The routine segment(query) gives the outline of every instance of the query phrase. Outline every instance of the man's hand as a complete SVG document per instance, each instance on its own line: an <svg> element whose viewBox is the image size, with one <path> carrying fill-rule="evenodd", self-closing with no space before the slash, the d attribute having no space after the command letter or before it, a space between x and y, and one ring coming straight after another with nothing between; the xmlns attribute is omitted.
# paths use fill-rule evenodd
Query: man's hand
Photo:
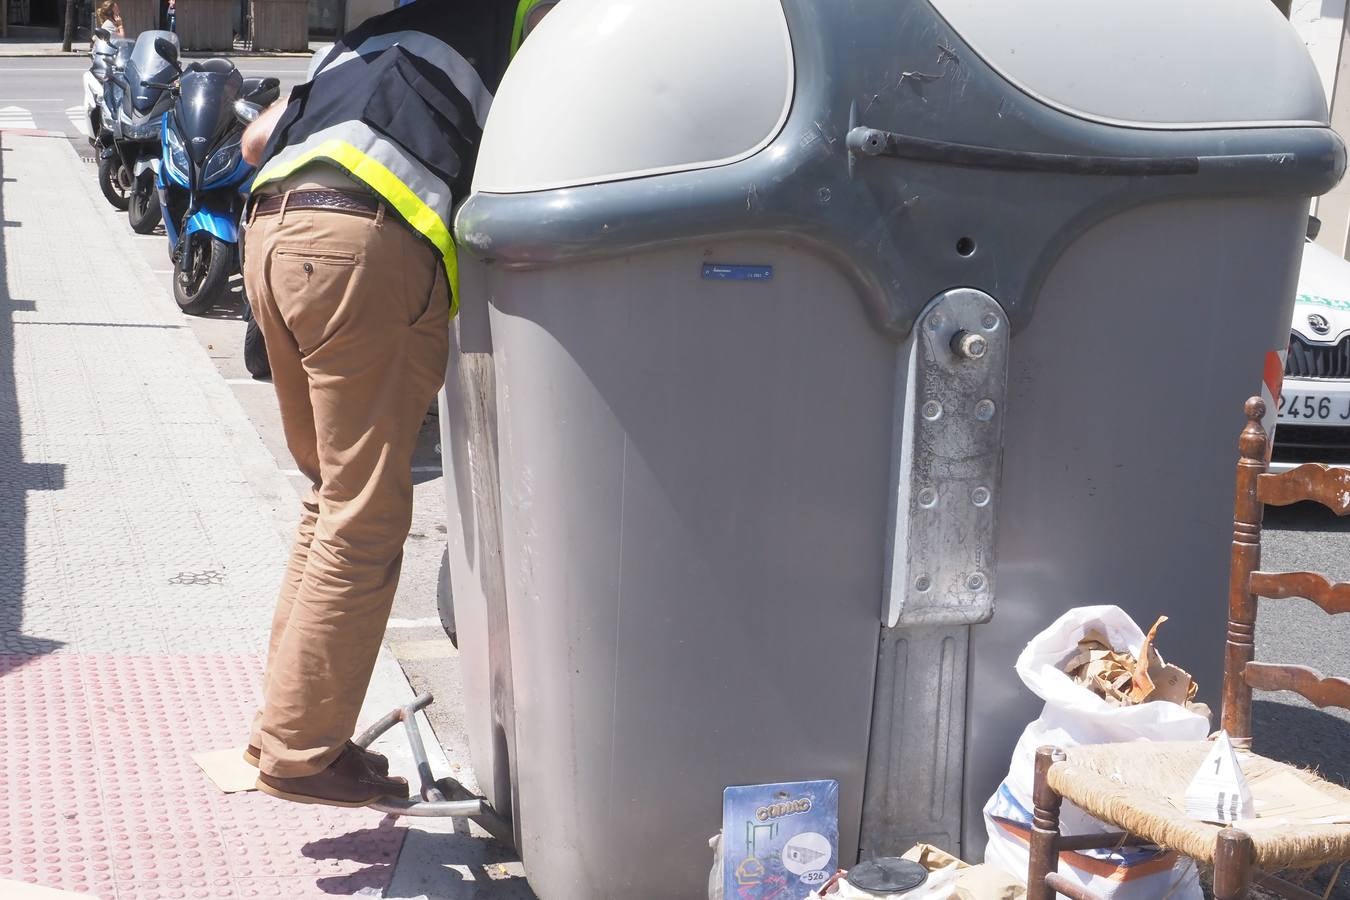
<svg viewBox="0 0 1350 900"><path fill-rule="evenodd" d="M248 125L241 140L241 152L244 160L255 168L262 160L262 156L270 137L287 106L289 97L279 99L259 115L257 119Z"/></svg>

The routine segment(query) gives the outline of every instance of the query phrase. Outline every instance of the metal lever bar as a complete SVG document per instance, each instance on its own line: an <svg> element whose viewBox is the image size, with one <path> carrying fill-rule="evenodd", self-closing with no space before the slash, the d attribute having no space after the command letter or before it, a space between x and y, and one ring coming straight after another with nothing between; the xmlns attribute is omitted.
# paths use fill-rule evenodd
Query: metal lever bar
<svg viewBox="0 0 1350 900"><path fill-rule="evenodd" d="M447 778L438 783L433 776L416 718L417 713L429 706L434 700L432 693L422 693L410 703L391 711L354 739L354 743L364 749L400 722L403 723L419 776L421 800L386 797L370 803L369 807L390 815L417 817L448 817L480 819L495 826L498 817L482 799L449 800L440 785L448 783L463 790L456 781Z"/></svg>

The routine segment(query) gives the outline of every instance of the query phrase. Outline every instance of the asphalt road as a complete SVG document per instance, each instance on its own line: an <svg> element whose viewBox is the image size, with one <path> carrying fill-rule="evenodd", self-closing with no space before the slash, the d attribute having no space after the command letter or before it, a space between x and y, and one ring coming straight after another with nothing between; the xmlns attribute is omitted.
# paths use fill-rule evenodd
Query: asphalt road
<svg viewBox="0 0 1350 900"><path fill-rule="evenodd" d="M457 659L435 623L435 593L445 525L435 421L429 418L415 462L418 484L415 518L406 553L403 580L396 602L391 644L416 688L442 691L433 720L442 735L461 731L459 696L446 696L447 687L457 684ZM0 59L0 128L33 128L64 132L89 163L89 178L95 177L92 156L80 128L83 67L67 59L19 59ZM1350 711L1317 709L1292 695L1271 695L1258 698L1256 745L1262 753L1318 769L1325 776L1350 787ZM1267 601L1258 626L1258 658L1308 664L1326 674L1350 675L1350 615L1335 619L1300 601ZM1313 508L1292 508L1268 512L1263 563L1265 569L1309 569L1350 582L1350 523ZM186 318L228 382L283 470L295 470L286 451L270 386L248 377L241 360L242 325L238 320L242 294L234 302L203 317ZM286 91L304 75L306 59L242 59L239 67L248 75L276 75ZM136 238L145 259L168 290L171 267L163 234ZM1185 636L1187 640L1223 641L1223 623L1216 618L1210 634ZM1184 643L1177 634L1169 658L1184 660ZM1214 463L1229 469L1235 460L1225 458ZM1333 896L1350 898L1350 888L1343 888ZM1188 598L1167 598L1167 602L1183 603Z"/></svg>
<svg viewBox="0 0 1350 900"><path fill-rule="evenodd" d="M0 127L11 128L23 127L62 132L82 141L83 95L82 75L88 67L68 58L0 58ZM243 58L236 62L246 76L275 76L281 79L284 92L303 77L309 61L304 58Z"/></svg>

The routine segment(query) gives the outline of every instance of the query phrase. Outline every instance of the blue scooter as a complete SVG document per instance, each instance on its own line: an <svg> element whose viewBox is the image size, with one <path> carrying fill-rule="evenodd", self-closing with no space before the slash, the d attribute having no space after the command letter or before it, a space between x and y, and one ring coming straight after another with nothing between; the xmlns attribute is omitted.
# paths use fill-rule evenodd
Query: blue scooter
<svg viewBox="0 0 1350 900"><path fill-rule="evenodd" d="M174 268L172 293L181 311L194 315L221 304L228 294L230 277L238 271L239 220L245 205L244 191L255 170L241 158L240 143L245 122L256 116L259 109L278 99L280 82L275 78L244 78L231 61L215 57L180 68L176 85L177 103L164 116L161 138L161 154L155 162L155 179ZM177 66L177 50L166 40L160 51Z"/></svg>

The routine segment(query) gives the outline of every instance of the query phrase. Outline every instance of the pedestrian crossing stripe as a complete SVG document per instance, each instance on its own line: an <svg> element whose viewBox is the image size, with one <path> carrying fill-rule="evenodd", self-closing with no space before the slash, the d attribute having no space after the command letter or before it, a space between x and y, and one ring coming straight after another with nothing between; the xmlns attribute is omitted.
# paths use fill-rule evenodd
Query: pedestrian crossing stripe
<svg viewBox="0 0 1350 900"><path fill-rule="evenodd" d="M21 130L36 130L36 125L30 111L26 108L15 106L0 107L0 130L8 129Z"/></svg>
<svg viewBox="0 0 1350 900"><path fill-rule="evenodd" d="M65 112L68 119L77 132L86 137L89 137L89 128L86 111L83 105L68 107Z"/></svg>

